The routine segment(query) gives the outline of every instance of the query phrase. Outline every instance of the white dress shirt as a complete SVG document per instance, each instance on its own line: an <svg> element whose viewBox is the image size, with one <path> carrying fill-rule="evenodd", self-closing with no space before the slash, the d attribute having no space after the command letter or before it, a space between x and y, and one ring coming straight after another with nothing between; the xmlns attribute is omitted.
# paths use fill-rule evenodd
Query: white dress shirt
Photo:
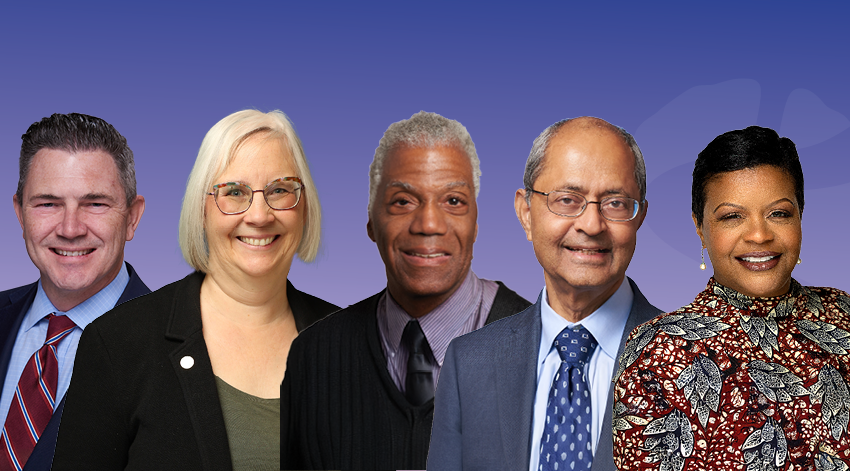
<svg viewBox="0 0 850 471"><path fill-rule="evenodd" d="M596 452L612 380L616 365L617 354L628 316L631 310L634 295L627 279L624 279L620 287L606 302L590 315L577 324L569 322L558 314L550 307L546 287L543 291L541 311L542 326L537 371L537 385L534 403L532 429L532 440L529 467L530 471L538 471L541 440L544 428L548 398L554 377L561 363L560 354L552 347L556 336L565 328L581 324L594 336L598 345L590 360L585 366L591 394L591 412L592 418L591 439L593 454Z"/></svg>

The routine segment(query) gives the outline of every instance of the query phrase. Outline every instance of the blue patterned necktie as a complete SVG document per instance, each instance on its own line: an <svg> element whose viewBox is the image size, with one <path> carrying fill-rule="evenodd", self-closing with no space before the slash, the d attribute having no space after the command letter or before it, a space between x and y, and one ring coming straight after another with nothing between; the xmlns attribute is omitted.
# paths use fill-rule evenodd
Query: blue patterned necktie
<svg viewBox="0 0 850 471"><path fill-rule="evenodd" d="M554 342L554 346L561 358L561 364L555 375L547 403L546 416L540 451L539 471L584 471L590 469L593 460L591 438L591 398L584 367L591 357L597 345L595 338L582 326L578 325L573 327L568 327L559 333Z"/></svg>

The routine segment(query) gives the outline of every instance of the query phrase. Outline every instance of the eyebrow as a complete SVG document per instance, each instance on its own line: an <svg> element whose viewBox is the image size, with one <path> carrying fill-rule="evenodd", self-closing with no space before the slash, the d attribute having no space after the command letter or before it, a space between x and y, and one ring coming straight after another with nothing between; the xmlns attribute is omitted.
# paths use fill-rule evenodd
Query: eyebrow
<svg viewBox="0 0 850 471"><path fill-rule="evenodd" d="M393 181L388 184L388 186L401 188L408 191L413 191L417 188L410 183L398 181ZM451 189L461 187L469 187L468 182L462 181L454 181L456 182L451 182L444 185L444 189Z"/></svg>
<svg viewBox="0 0 850 471"><path fill-rule="evenodd" d="M461 187L469 187L468 183L464 181L457 181L446 184L444 188L451 189Z"/></svg>
<svg viewBox="0 0 850 471"><path fill-rule="evenodd" d="M107 194L97 193L89 193L83 196L79 199L83 201L104 200L115 201L111 196ZM40 200L44 200L59 201L64 199L52 194L38 194L30 197L29 201Z"/></svg>
<svg viewBox="0 0 850 471"><path fill-rule="evenodd" d="M410 191L414 189L414 186L408 183L404 182L396 181L392 181L394 182L390 182L388 186L402 188L402 189Z"/></svg>
<svg viewBox="0 0 850 471"><path fill-rule="evenodd" d="M39 195L34 195L29 198L29 201L40 200L60 200L61 198L51 194L37 194Z"/></svg>
<svg viewBox="0 0 850 471"><path fill-rule="evenodd" d="M727 202L723 202L714 209L713 213L715 213L722 207L726 206L731 207L737 209L745 209L743 206L732 203ZM796 209L797 205L788 198L781 198L768 204L767 206L772 206L781 202L786 201L793 205Z"/></svg>
<svg viewBox="0 0 850 471"><path fill-rule="evenodd" d="M570 191L582 194L586 193L583 187L575 185L566 185L552 191ZM614 189L609 189L602 192L601 196L622 195L628 196L628 193L622 188L618 188Z"/></svg>
<svg viewBox="0 0 850 471"><path fill-rule="evenodd" d="M97 193L89 193L80 198L81 202L82 201L103 200L114 201L113 197L107 194Z"/></svg>

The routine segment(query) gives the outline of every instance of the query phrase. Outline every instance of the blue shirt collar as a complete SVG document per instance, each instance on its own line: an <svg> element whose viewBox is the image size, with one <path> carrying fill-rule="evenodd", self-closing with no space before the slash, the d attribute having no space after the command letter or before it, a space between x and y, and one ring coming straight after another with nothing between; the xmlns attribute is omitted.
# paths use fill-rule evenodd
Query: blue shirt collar
<svg viewBox="0 0 850 471"><path fill-rule="evenodd" d="M66 312L59 311L49 299L44 291L41 279L39 279L37 291L34 301L23 321L26 330L30 329L50 313L54 313L67 315L77 326L83 329L91 322L102 314L112 309L115 305L129 282L129 276L126 266L123 262L118 274L105 288L75 307Z"/></svg>
<svg viewBox="0 0 850 471"><path fill-rule="evenodd" d="M587 329L594 337L604 353L615 361L622 336L632 305L634 297L628 278L625 278L615 293L600 307L579 323ZM555 338L564 328L576 325L555 312L548 303L548 296L546 286L541 295L541 313L542 329L538 365L542 364L552 347Z"/></svg>

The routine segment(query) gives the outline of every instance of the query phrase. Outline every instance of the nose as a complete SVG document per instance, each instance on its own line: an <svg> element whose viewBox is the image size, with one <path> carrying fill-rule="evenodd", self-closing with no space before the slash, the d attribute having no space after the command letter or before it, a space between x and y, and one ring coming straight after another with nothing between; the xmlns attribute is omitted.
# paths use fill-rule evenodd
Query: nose
<svg viewBox="0 0 850 471"><path fill-rule="evenodd" d="M768 222L765 218L751 218L748 222L747 230L745 234L745 237L748 242L752 242L758 244L766 243L772 241L774 237L774 233Z"/></svg>
<svg viewBox="0 0 850 471"><path fill-rule="evenodd" d="M67 205L64 209L61 222L56 229L56 234L61 237L67 239L74 239L80 237L85 236L87 232L87 227L81 217L79 206L73 205Z"/></svg>
<svg viewBox="0 0 850 471"><path fill-rule="evenodd" d="M426 202L419 207L415 212L413 216L413 220L410 226L410 233L426 235L438 235L445 234L447 230L446 215L437 202Z"/></svg>
<svg viewBox="0 0 850 471"><path fill-rule="evenodd" d="M248 209L243 215L246 222L254 225L261 226L272 222L274 219L273 209L268 204L265 199L261 190L255 190L252 203ZM259 192L259 195L255 194Z"/></svg>
<svg viewBox="0 0 850 471"><path fill-rule="evenodd" d="M606 227L606 222L601 213L597 202L588 202L582 214L575 218L574 228L579 231L591 236L596 235L604 231Z"/></svg>

